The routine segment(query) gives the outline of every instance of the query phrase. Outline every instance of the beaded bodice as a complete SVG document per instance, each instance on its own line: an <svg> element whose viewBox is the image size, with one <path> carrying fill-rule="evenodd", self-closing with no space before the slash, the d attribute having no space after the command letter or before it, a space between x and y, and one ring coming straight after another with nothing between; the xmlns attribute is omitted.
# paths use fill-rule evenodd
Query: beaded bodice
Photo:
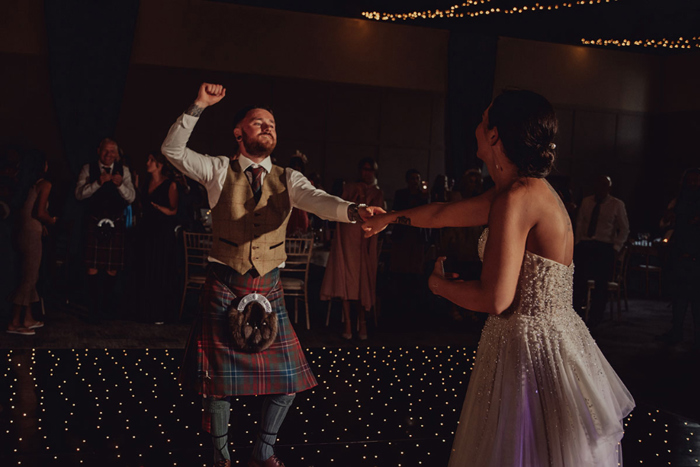
<svg viewBox="0 0 700 467"><path fill-rule="evenodd" d="M572 305L573 282L574 264L568 266L532 253L526 250L524 256L515 296L513 302L507 311L501 315L506 316L512 313L528 316L534 316L542 314L555 313L559 310L569 309ZM479 256L482 260L489 231L487 227L480 236L478 248Z"/></svg>

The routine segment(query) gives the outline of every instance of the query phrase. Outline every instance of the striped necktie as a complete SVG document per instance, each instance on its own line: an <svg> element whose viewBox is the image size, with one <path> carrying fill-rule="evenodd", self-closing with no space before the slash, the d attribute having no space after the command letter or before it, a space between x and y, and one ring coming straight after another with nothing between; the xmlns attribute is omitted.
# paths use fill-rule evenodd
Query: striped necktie
<svg viewBox="0 0 700 467"><path fill-rule="evenodd" d="M262 192L261 188L262 184L262 174L265 169L260 166L257 167L249 166L246 170L251 187L255 198L256 204L259 202Z"/></svg>

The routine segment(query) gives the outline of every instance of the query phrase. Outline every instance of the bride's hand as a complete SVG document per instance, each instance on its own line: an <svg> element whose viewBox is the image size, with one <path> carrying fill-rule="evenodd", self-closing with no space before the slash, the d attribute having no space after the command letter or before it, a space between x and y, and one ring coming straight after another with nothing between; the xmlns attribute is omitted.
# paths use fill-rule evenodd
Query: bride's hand
<svg viewBox="0 0 700 467"><path fill-rule="evenodd" d="M366 220L362 225L362 229L364 230L364 236L368 238L379 233L385 229L390 222L390 215L385 213L378 213L378 211L375 211L374 215Z"/></svg>
<svg viewBox="0 0 700 467"><path fill-rule="evenodd" d="M429 278L428 284L431 291L436 295L440 295L439 290L441 285L447 280L452 280L456 279L460 276L455 273L445 273L444 268L444 262L446 259L445 255L437 258L434 268L433 272Z"/></svg>

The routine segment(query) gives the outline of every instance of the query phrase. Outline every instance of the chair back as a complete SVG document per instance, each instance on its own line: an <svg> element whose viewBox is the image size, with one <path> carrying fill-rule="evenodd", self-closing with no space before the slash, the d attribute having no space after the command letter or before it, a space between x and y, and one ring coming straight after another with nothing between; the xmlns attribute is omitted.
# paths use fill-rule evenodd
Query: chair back
<svg viewBox="0 0 700 467"><path fill-rule="evenodd" d="M209 253L212 247L213 239L212 234L206 233L193 233L184 231L183 235L185 251L185 271L186 281L195 276L202 277L206 275L206 268L208 264L208 259Z"/></svg>
<svg viewBox="0 0 700 467"><path fill-rule="evenodd" d="M285 251L287 255L287 259L285 262L285 270L309 271L308 270L313 248L313 237L308 237L304 238L285 238Z"/></svg>
<svg viewBox="0 0 700 467"><path fill-rule="evenodd" d="M614 266L613 273L612 281L622 285L626 282L626 278L629 261L629 246L625 244L616 255Z"/></svg>

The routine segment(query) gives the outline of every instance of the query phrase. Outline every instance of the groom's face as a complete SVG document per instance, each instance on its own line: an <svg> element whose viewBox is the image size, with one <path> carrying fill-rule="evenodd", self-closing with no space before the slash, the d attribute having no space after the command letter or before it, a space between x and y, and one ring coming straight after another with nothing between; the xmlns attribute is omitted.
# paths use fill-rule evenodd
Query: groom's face
<svg viewBox="0 0 700 467"><path fill-rule="evenodd" d="M275 120L272 114L268 110L257 108L249 111L245 118L234 131L237 138L241 138L239 141L246 153L252 156L269 156L275 148L277 140Z"/></svg>

